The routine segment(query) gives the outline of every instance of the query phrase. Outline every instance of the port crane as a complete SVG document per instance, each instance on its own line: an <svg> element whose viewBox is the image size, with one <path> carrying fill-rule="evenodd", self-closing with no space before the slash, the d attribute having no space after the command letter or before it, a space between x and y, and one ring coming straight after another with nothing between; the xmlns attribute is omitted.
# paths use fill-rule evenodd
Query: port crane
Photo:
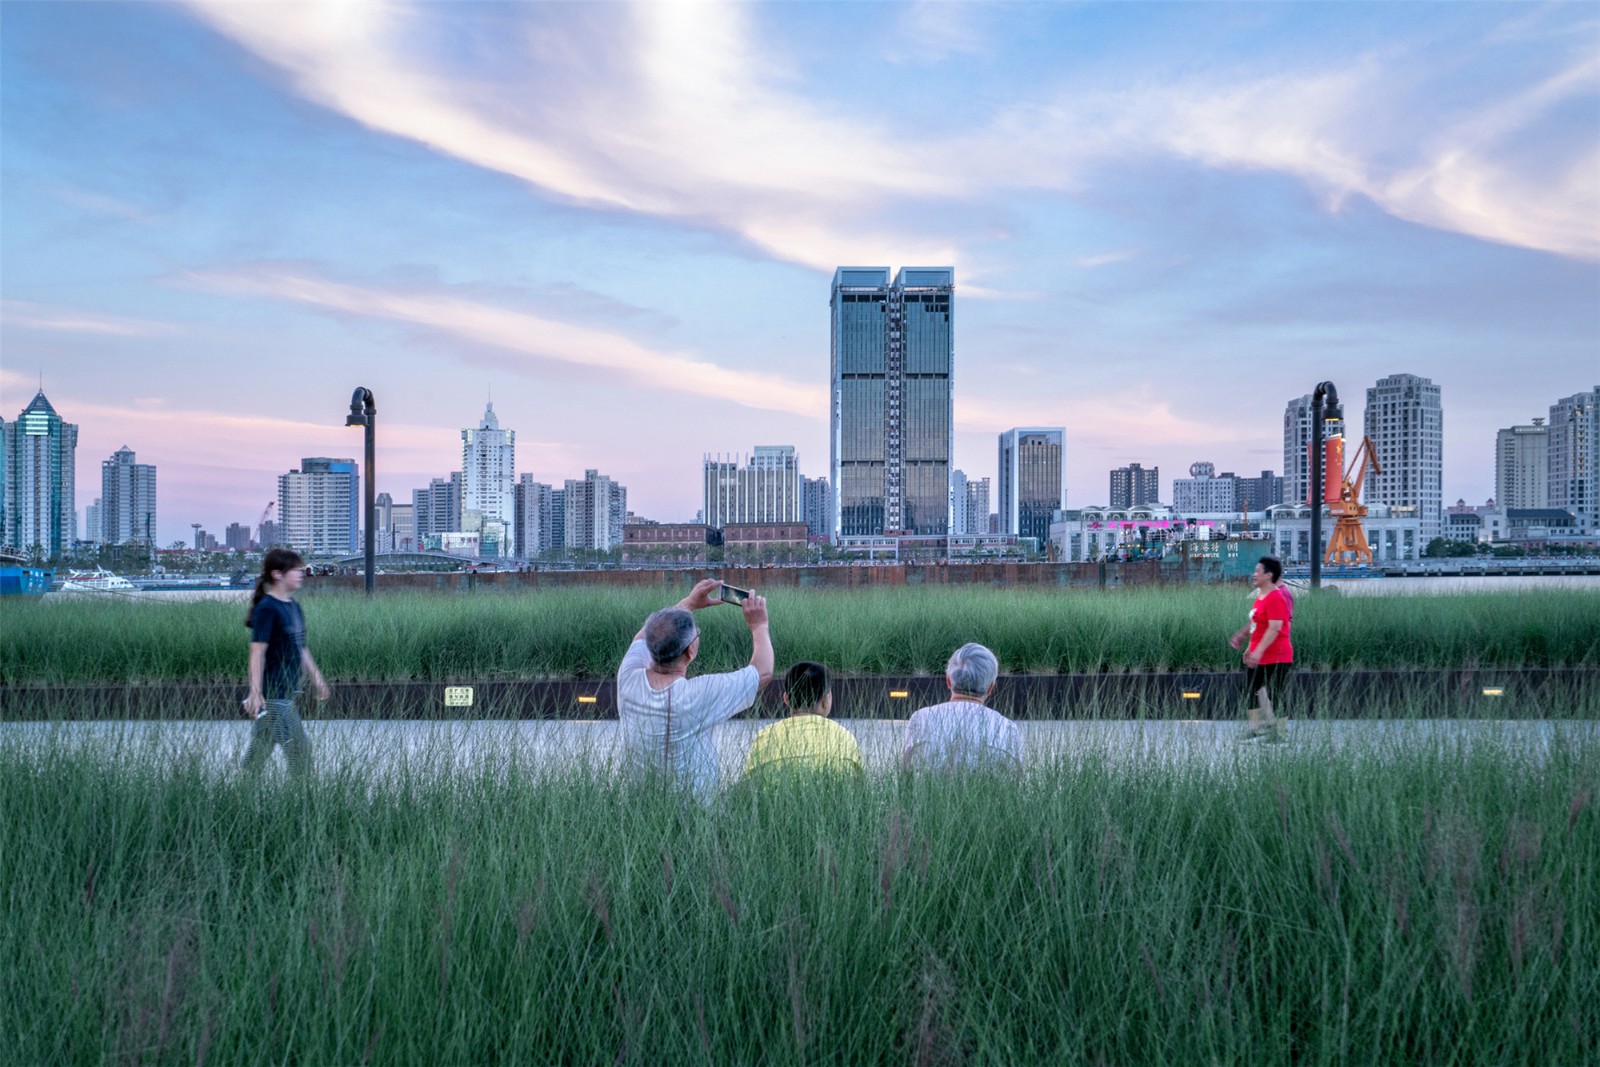
<svg viewBox="0 0 1600 1067"><path fill-rule="evenodd" d="M269 547L265 542L263 529L266 523L270 520L276 505L276 500L268 502L261 514L255 527L254 534L257 545L264 551Z"/></svg>
<svg viewBox="0 0 1600 1067"><path fill-rule="evenodd" d="M1375 474L1383 473L1371 437L1364 437L1349 467L1343 470L1336 499L1332 484L1326 486L1325 500L1329 513L1337 519L1324 556L1324 563L1334 564L1346 562L1370 565L1372 554L1362 522L1369 510L1361 501L1361 494L1368 468ZM1329 477L1342 466L1343 438L1333 438L1328 443Z"/></svg>

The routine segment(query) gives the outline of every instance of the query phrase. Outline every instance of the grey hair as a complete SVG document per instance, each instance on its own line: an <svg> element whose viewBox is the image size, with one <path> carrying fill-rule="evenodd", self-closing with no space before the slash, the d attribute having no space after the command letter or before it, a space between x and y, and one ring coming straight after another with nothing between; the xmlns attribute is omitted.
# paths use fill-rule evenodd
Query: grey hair
<svg viewBox="0 0 1600 1067"><path fill-rule="evenodd" d="M653 660L658 665L670 664L683 655L699 633L691 612L683 608L669 607L655 612L648 617L643 627L644 637Z"/></svg>
<svg viewBox="0 0 1600 1067"><path fill-rule="evenodd" d="M986 647L977 643L968 643L957 649L946 663L946 675L952 689L956 694L983 697L998 678L999 666L997 657Z"/></svg>

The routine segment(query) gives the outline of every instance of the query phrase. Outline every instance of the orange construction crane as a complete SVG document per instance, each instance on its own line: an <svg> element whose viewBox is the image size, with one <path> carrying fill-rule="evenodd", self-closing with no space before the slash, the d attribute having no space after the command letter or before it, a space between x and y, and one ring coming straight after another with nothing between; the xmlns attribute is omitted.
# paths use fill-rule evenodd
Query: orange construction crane
<svg viewBox="0 0 1600 1067"><path fill-rule="evenodd" d="M1325 563L1334 564L1344 562L1367 564L1371 563L1372 553L1361 522L1369 511L1360 499L1368 466L1376 474L1382 473L1375 448L1369 437L1364 437L1350 466L1343 472L1337 501L1329 491L1327 501L1329 513L1336 518L1336 524L1330 536L1324 558ZM1342 458L1342 439L1335 438L1330 442L1329 457L1335 464L1330 470L1338 470L1338 460Z"/></svg>

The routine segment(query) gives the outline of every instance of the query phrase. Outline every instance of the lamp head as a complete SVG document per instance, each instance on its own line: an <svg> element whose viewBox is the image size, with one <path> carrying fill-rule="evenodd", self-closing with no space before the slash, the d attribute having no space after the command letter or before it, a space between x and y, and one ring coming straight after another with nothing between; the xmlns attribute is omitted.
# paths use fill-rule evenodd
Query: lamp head
<svg viewBox="0 0 1600 1067"><path fill-rule="evenodd" d="M358 387L353 393L349 414L345 426L364 426L368 424L368 415L376 409L372 392L364 387Z"/></svg>

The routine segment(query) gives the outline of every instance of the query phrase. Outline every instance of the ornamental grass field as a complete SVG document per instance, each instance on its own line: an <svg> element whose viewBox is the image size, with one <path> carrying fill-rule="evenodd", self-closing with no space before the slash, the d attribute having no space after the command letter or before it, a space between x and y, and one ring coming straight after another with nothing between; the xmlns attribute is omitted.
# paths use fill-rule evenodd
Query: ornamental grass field
<svg viewBox="0 0 1600 1067"><path fill-rule="evenodd" d="M771 597L772 634L780 665L811 658L842 674L939 674L951 650L972 639L993 648L1007 673L1231 669L1239 662L1225 640L1245 620L1249 601L1243 585L1103 591L961 588L781 592ZM592 588L501 594L312 594L303 598L311 648L331 681L384 681L555 677L602 678L614 672L628 641L648 612L673 601L676 593ZM1600 591L1560 589L1536 593L1500 592L1421 598L1343 597L1331 592L1298 595L1293 634L1300 668L1565 667L1600 665ZM241 603L98 600L35 604L8 611L0 651L0 684L238 680L243 677L247 639ZM702 669L726 671L749 658L748 633L733 608L702 611Z"/></svg>
<svg viewBox="0 0 1600 1067"><path fill-rule="evenodd" d="M0 738L0 887L7 913L0 930L0 1041L15 1064L612 1064L1584 1064L1600 1060L1600 751L1559 739L1546 751L1440 746L1401 754L1246 748L1222 765L1159 763L1092 750L1019 779L889 778L732 794L708 807L582 766L549 773L510 757L469 772L440 765L376 776L343 766L304 782L245 778L180 745L27 747Z"/></svg>

